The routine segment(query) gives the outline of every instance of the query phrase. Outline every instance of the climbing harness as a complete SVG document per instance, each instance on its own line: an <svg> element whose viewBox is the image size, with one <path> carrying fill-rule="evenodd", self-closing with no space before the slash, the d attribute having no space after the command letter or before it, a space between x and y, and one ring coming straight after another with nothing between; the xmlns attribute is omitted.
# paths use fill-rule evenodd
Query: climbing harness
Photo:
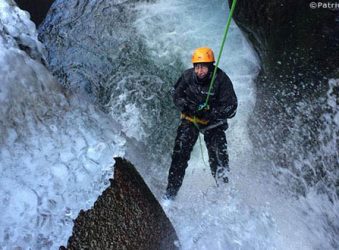
<svg viewBox="0 0 339 250"><path fill-rule="evenodd" d="M225 29L223 38L218 56L216 64L213 71L212 78L210 83L209 88L206 99L204 103L205 104L200 105L199 110L201 110L207 107L208 107L209 98L211 94L212 89L215 81L216 75L216 73L220 60L223 50L226 39L230 25L233 14L236 4L237 0L233 0L232 4Z"/></svg>
<svg viewBox="0 0 339 250"><path fill-rule="evenodd" d="M200 132L203 134L208 130L218 127L225 124L227 121L227 119L223 120L222 120L216 123L210 125L204 128L200 129Z"/></svg>
<svg viewBox="0 0 339 250"><path fill-rule="evenodd" d="M183 113L182 112L180 117L181 119L185 119L195 124L207 125L208 123L208 121L201 119L200 119L195 116L192 117L192 116L187 115Z"/></svg>

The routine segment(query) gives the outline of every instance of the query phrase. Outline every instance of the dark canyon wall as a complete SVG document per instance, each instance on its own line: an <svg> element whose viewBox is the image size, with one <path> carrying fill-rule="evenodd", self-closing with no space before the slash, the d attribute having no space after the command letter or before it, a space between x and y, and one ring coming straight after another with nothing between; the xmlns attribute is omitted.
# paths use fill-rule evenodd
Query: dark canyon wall
<svg viewBox="0 0 339 250"><path fill-rule="evenodd" d="M327 1L323 3L300 0L293 0L251 1L239 0L234 15L235 21L251 42L261 60L262 69L256 81L257 102L250 123L252 138L260 157L274 162L277 166L290 169L296 175L296 189L304 194L306 187L300 183L306 181L307 185L312 186L322 182L322 189L335 189L338 196L338 179L335 175L337 160L335 153L336 149L323 149L334 140L338 129L335 122L335 116L338 103L338 79L339 23L338 9L335 9L334 1Z"/></svg>
<svg viewBox="0 0 339 250"><path fill-rule="evenodd" d="M15 0L15 1L20 9L27 11L30 13L31 19L36 25L37 27L43 21L50 7L54 1L55 0Z"/></svg>

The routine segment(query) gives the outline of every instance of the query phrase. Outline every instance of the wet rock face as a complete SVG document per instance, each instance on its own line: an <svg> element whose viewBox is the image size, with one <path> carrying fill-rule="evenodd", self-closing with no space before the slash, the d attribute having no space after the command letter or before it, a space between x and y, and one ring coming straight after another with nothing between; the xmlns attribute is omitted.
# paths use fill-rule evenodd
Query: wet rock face
<svg viewBox="0 0 339 250"><path fill-rule="evenodd" d="M278 105L284 105L287 96L288 102L296 102L308 98L318 97L325 93L328 89L328 78L338 77L338 64L336 55L339 48L339 23L338 25L339 12L334 10L334 8L312 7L311 1L297 0L284 0L262 1L257 0L251 1L239 0L235 9L234 18L236 22L249 38L258 54L262 63L262 70L258 77L257 84L258 95L265 98L258 98L257 107L262 111L267 112L265 107L272 108L264 102L273 97Z"/></svg>
<svg viewBox="0 0 339 250"><path fill-rule="evenodd" d="M265 1L255 0L251 1L239 0L234 13L234 19L237 24L248 37L261 59L262 69L256 80L257 101L250 122L252 140L260 157L274 162L280 167L289 168L296 176L300 176L296 189L302 193L306 191L304 185L315 185L319 182L334 175L335 157L335 152L327 150L322 150L322 146L330 143L332 135L324 135L324 131L334 124L335 110L329 103L338 86L335 80L328 79L339 78L337 54L339 50L339 11L330 6L318 6L310 5L312 1L296 0L279 0ZM335 183L326 181L325 185L335 189ZM300 162L295 166L299 159L309 159L309 163ZM327 5L335 1L326 1ZM312 172L313 167L318 170ZM233 0L229 0L230 5Z"/></svg>
<svg viewBox="0 0 339 250"><path fill-rule="evenodd" d="M54 1L55 0L15 0L19 8L29 12L31 16L31 20L38 26L44 19L50 7Z"/></svg>
<svg viewBox="0 0 339 250"><path fill-rule="evenodd" d="M111 184L96 201L93 208L87 211L81 211L74 223L73 232L67 244L67 249L177 249L178 240L174 229L158 202L132 164L127 161L117 157L114 172L114 180L110 180Z"/></svg>
<svg viewBox="0 0 339 250"><path fill-rule="evenodd" d="M336 18L339 16L333 7L315 6L310 3L313 1L295 0L251 1L239 0L235 9L234 18L236 22L240 27L248 36L262 60L264 69L277 73L281 71L281 68L288 67L292 68L294 65L282 64L292 58L298 61L299 66L309 67L311 63L317 65L321 68L332 70L336 68L335 63L336 57L332 53L338 50L339 28ZM278 60L281 64L275 65ZM329 3L335 1L326 1Z"/></svg>

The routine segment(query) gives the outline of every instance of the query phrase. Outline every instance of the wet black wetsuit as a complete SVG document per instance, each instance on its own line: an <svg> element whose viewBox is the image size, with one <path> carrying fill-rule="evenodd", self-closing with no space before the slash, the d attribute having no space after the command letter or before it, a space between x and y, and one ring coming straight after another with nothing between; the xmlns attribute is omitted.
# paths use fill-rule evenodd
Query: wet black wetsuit
<svg viewBox="0 0 339 250"><path fill-rule="evenodd" d="M174 103L181 112L186 115L209 121L207 125L203 125L195 124L183 118L177 130L174 148L172 156L172 162L169 170L168 181L166 196L170 198L175 197L182 184L192 149L198 138L199 132L203 132L208 152L210 166L213 177L217 179L222 178L225 182L227 179L227 171L229 171L227 145L225 131L228 127L227 120L235 115L237 108L237 98L235 94L231 80L222 70L218 68L214 85L209 98L209 108L198 112L199 106L206 101L212 71L214 66L212 65L206 78L201 80L197 78L193 68L186 70L177 81L174 87L172 95ZM204 130L216 124L218 125L213 128Z"/></svg>

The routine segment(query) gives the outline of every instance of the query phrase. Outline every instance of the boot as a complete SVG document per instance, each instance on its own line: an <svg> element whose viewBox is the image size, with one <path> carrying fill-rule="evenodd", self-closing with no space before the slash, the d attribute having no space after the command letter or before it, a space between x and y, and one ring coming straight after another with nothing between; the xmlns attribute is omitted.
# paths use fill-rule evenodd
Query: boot
<svg viewBox="0 0 339 250"><path fill-rule="evenodd" d="M228 166L224 168L218 168L216 172L216 176L215 178L218 185L218 182L221 182L225 184L229 183L229 180L227 174L229 172L229 168Z"/></svg>
<svg viewBox="0 0 339 250"><path fill-rule="evenodd" d="M170 200L174 200L176 196L178 191L177 191L172 188L167 188L165 194L163 195L163 199Z"/></svg>

